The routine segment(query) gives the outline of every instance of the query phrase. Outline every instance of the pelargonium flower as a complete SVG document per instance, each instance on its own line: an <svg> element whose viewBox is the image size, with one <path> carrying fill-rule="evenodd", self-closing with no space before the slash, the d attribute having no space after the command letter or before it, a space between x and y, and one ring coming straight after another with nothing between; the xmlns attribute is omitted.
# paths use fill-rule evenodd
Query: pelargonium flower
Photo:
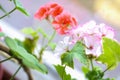
<svg viewBox="0 0 120 80"><path fill-rule="evenodd" d="M40 8L37 12L36 14L35 12L35 18L37 18L41 20L46 18L46 19L50 16L54 17L53 18L62 13L63 9L64 8L60 5L56 3L49 3L47 4L43 5L45 6L40 7Z"/></svg>
<svg viewBox="0 0 120 80"><path fill-rule="evenodd" d="M47 6L50 7L49 15L50 15L55 18L57 16L63 12L63 7L60 5L56 3L51 3Z"/></svg>
<svg viewBox="0 0 120 80"><path fill-rule="evenodd" d="M101 49L102 43L101 45L102 37L104 37L113 38L114 36L114 32L112 28L107 26L104 24L103 23L99 25L96 24L95 21L91 21L87 23L81 26L81 25L76 28L72 30L71 34L73 39L73 42L77 42L79 40L83 40L85 45L86 45L87 49L86 47L86 54L91 54L95 56L99 56L101 53Z"/></svg>
<svg viewBox="0 0 120 80"><path fill-rule="evenodd" d="M114 30L110 27L109 27L106 25L102 23L103 24L98 25L99 29L99 35L102 37L114 38Z"/></svg>
<svg viewBox="0 0 120 80"><path fill-rule="evenodd" d="M76 19L72 16L69 14L65 12L64 12L56 17L55 18L55 19L52 24L53 24L54 29L60 34L65 34L69 33L70 30L74 27L76 27L77 23Z"/></svg>
<svg viewBox="0 0 120 80"><path fill-rule="evenodd" d="M57 53L54 55L58 55L57 56L61 54L59 53L63 53L67 51L68 49L68 45L69 47L71 43L70 42L70 37L68 36L66 37L64 37L64 39L58 43L58 44L55 49L55 53Z"/></svg>
<svg viewBox="0 0 120 80"><path fill-rule="evenodd" d="M48 17L50 8L45 6L41 6L43 7L39 7L41 8L36 12L34 16L36 16L34 17L41 20L44 19Z"/></svg>

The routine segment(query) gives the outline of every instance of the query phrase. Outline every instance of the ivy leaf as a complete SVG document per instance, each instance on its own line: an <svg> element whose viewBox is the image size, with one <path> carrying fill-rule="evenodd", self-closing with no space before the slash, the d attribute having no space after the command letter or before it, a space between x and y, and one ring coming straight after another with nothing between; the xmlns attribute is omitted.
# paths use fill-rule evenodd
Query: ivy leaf
<svg viewBox="0 0 120 80"><path fill-rule="evenodd" d="M80 62L86 65L88 65L88 60L87 56L85 52L85 48L82 44L82 42L77 42L71 51L72 54L74 54L74 58L78 59Z"/></svg>
<svg viewBox="0 0 120 80"><path fill-rule="evenodd" d="M73 80L70 75L71 74L66 74L65 69L65 67L60 65L55 65L55 67L59 75L62 79L63 80Z"/></svg>
<svg viewBox="0 0 120 80"><path fill-rule="evenodd" d="M117 41L107 38L104 37L102 40L102 46L103 54L102 54L98 57L97 61L99 61L107 65L107 67L111 67L110 66L112 67L109 69L114 69L118 64L120 61L120 45Z"/></svg>
<svg viewBox="0 0 120 80"><path fill-rule="evenodd" d="M67 53L62 54L61 58L62 64L66 64L68 66L73 68L74 66L73 60L74 56L75 55L70 52L65 52Z"/></svg>
<svg viewBox="0 0 120 80"><path fill-rule="evenodd" d="M6 37L5 40L6 43L10 49L13 55L15 55L15 57L20 58L18 59L22 60L23 64L27 66L28 67L33 68L31 69L35 69L41 72L46 73L47 73L47 68L42 64L40 64L38 60L32 55L26 51L23 47L19 46L15 40L8 37Z"/></svg>
<svg viewBox="0 0 120 80"><path fill-rule="evenodd" d="M68 65L68 66L73 68L74 67L73 64L73 59L76 58L77 59L82 63L86 65L88 65L88 59L86 54L85 53L85 49L81 42L77 42L74 47L73 47L71 51L64 53L61 57L62 64L64 64Z"/></svg>
<svg viewBox="0 0 120 80"><path fill-rule="evenodd" d="M18 10L27 16L29 16L29 14L28 13L19 1L20 0L13 0L15 5Z"/></svg>

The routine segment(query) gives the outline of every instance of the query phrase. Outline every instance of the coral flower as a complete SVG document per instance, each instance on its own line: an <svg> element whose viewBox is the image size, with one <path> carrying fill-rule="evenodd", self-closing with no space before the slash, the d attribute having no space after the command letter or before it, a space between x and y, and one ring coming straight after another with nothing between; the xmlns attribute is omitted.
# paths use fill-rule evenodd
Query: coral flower
<svg viewBox="0 0 120 80"><path fill-rule="evenodd" d="M49 3L48 6L50 8L49 15L52 15L50 16L55 17L63 12L63 7L60 5L56 3Z"/></svg>
<svg viewBox="0 0 120 80"><path fill-rule="evenodd" d="M77 25L76 19L69 14L64 12L62 14L58 15L55 19L52 24L53 24L55 30L60 34L65 34L69 33L70 30Z"/></svg>
<svg viewBox="0 0 120 80"><path fill-rule="evenodd" d="M47 18L49 14L49 7L42 6L37 12L34 16L36 16L34 17L41 20Z"/></svg>
<svg viewBox="0 0 120 80"><path fill-rule="evenodd" d="M47 4L41 7L40 8L35 15L35 18L37 18L41 20L46 18L46 19L50 16L54 17L53 18L62 13L63 9L63 7L62 6L57 4L58 3L50 3L48 4Z"/></svg>

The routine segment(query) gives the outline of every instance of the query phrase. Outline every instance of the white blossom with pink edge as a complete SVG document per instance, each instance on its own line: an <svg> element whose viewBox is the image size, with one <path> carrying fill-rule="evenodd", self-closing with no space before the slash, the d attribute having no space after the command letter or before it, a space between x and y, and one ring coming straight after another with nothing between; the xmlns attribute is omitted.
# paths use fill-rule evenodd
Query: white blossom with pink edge
<svg viewBox="0 0 120 80"><path fill-rule="evenodd" d="M113 40L114 36L114 30L110 27L109 27L106 25L102 23L98 25L97 25L95 21L91 20L93 21L90 21L83 25L82 26L80 25L76 28L72 30L71 31L70 35L71 35L73 40L72 41L73 43L77 43L75 42L83 40L84 44L86 47L86 53L87 55L91 54L97 57L102 53L101 50L102 52L101 48L102 46L101 42L102 44L102 37L105 37L112 38Z"/></svg>

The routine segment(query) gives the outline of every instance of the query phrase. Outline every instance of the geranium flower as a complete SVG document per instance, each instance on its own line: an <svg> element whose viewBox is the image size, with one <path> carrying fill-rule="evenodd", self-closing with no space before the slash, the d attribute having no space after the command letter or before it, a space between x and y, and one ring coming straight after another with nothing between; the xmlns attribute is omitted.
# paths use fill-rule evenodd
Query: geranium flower
<svg viewBox="0 0 120 80"><path fill-rule="evenodd" d="M58 43L58 44L55 49L55 53L57 53L54 55L58 55L56 56L60 55L61 52L61 54L67 51L68 50L68 46L71 44L70 41L70 37L64 37L64 39Z"/></svg>
<svg viewBox="0 0 120 80"><path fill-rule="evenodd" d="M98 34L102 37L105 37L112 38L113 40L114 36L114 30L110 27L109 27L106 25L102 23L103 24L98 25L99 29L99 33L101 34Z"/></svg>
<svg viewBox="0 0 120 80"><path fill-rule="evenodd" d="M47 4L41 7L40 8L35 15L35 18L37 18L41 20L46 18L46 19L50 16L54 17L53 18L62 13L63 9L64 8L56 3L50 3L48 4Z"/></svg>
<svg viewBox="0 0 120 80"><path fill-rule="evenodd" d="M95 36L86 36L88 37L84 37L84 43L86 46L87 47L86 50L85 50L87 55L92 54L92 55L97 57L98 56L101 54L101 40L97 38L99 37Z"/></svg>
<svg viewBox="0 0 120 80"><path fill-rule="evenodd" d="M86 50L86 54L91 54L95 56L98 56L102 53L101 50L102 43L101 45L102 37L104 37L113 38L114 36L114 32L112 28L107 26L104 24L103 23L99 25L97 25L95 21L91 21L87 23L81 26L81 25L76 28L72 30L70 31L72 31L71 34L72 38L73 38L72 42L76 43L78 41L83 40L86 47L87 47Z"/></svg>
<svg viewBox="0 0 120 80"><path fill-rule="evenodd" d="M43 7L39 7L41 8L36 12L34 16L36 16L34 17L41 20L44 19L48 17L50 8L45 6L41 6Z"/></svg>
<svg viewBox="0 0 120 80"><path fill-rule="evenodd" d="M49 4L48 5L49 9L50 7L49 15L50 15L54 18L63 12L63 7L60 5L56 3L51 3Z"/></svg>
<svg viewBox="0 0 120 80"><path fill-rule="evenodd" d="M69 31L73 28L71 27L75 27L77 24L77 23L76 19L69 14L64 12L64 13L61 14L56 17L55 18L55 19L52 24L53 24L54 29L60 34L65 34L69 33Z"/></svg>

